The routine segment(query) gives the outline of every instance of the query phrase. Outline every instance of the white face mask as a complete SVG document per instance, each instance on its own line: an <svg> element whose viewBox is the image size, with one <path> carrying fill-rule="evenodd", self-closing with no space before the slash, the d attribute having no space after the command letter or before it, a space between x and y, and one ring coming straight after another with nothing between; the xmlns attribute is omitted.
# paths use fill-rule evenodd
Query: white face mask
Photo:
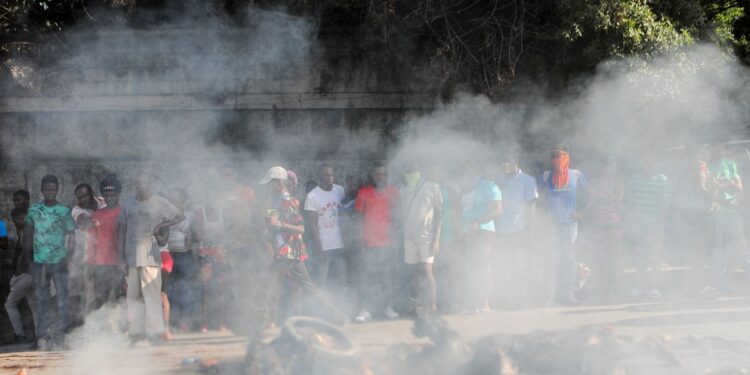
<svg viewBox="0 0 750 375"><path fill-rule="evenodd" d="M414 187L418 184L421 179L421 173L418 171L414 172L408 173L404 173L404 178L406 186L410 187Z"/></svg>

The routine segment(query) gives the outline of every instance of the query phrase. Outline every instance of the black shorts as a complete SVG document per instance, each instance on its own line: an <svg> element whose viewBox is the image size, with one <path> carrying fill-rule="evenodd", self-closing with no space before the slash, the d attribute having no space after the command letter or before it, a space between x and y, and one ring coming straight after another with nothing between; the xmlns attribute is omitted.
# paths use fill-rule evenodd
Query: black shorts
<svg viewBox="0 0 750 375"><path fill-rule="evenodd" d="M171 285L173 281L172 278L171 273L167 272L166 271L162 269L161 272L162 280L161 287L161 291L163 292L167 292L167 290L171 289Z"/></svg>

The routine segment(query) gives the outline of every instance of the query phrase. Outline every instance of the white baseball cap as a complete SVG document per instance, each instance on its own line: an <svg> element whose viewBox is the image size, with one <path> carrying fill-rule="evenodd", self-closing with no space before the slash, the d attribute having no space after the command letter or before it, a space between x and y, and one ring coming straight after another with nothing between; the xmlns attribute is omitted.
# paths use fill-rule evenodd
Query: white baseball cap
<svg viewBox="0 0 750 375"><path fill-rule="evenodd" d="M287 180L288 176L287 170L280 166L275 166L268 169L264 177L259 183L262 184L266 184L273 179Z"/></svg>

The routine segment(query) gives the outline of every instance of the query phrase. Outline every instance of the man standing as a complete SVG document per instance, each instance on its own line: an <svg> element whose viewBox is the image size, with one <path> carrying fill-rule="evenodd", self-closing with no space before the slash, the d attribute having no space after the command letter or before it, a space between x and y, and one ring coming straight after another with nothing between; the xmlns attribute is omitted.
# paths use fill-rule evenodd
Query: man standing
<svg viewBox="0 0 750 375"><path fill-rule="evenodd" d="M121 189L121 184L115 175L108 175L100 182L100 191L107 206L93 212L89 229L89 241L85 258L88 266L87 271L89 275L88 280L92 281L92 297L86 310L91 311L99 309L108 301L112 294L116 298L122 296L124 276L122 270L122 260L118 251L118 220L121 210L119 200Z"/></svg>
<svg viewBox="0 0 750 375"><path fill-rule="evenodd" d="M146 337L156 341L164 338L165 332L161 300L161 262L160 247L157 243L155 237L162 229L179 223L185 219L181 211L172 205L165 199L153 194L151 177L141 172L135 178L136 195L123 203L118 219L119 249L128 267L127 276L127 302L129 321L129 332L132 343Z"/></svg>
<svg viewBox="0 0 750 375"><path fill-rule="evenodd" d="M631 291L631 296L636 297L647 291L649 296L656 299L662 295L656 288L654 275L661 270L661 252L668 195L668 181L666 177L655 171L653 157L646 154L641 153L638 167L633 177L627 181L624 198L627 211L626 222L628 241L632 246L638 277L635 287Z"/></svg>
<svg viewBox="0 0 750 375"><path fill-rule="evenodd" d="M33 335L28 335L24 332L21 315L17 304L25 297L34 318L36 315L36 299L34 293L34 287L32 277L29 270L29 254L24 252L23 244L25 240L23 236L25 223L27 215L27 209L24 205L13 209L11 212L11 217L18 234L15 243L15 249L12 255L12 265L13 275L10 281L10 292L5 302L5 308L15 334L14 343L18 343L25 342L33 337Z"/></svg>
<svg viewBox="0 0 750 375"><path fill-rule="evenodd" d="M91 290L94 286L91 280L87 278L88 272L84 269L84 265L87 261L86 256L93 216L96 211L106 205L101 197L95 195L92 188L89 184L83 183L76 186L74 193L77 203L72 209L71 215L78 227L75 232L76 247L69 263L69 294L70 308L72 315L72 322L75 326L82 324L88 309L89 302L86 298L92 295Z"/></svg>
<svg viewBox="0 0 750 375"><path fill-rule="evenodd" d="M728 157L726 146L722 145L713 145L709 156L707 189L712 201L711 213L714 226L714 239L709 258L709 274L710 286L722 292L731 291L730 276L733 270L733 260L747 250L743 227L742 214L740 208L740 196L743 190L743 184L736 163Z"/></svg>
<svg viewBox="0 0 750 375"><path fill-rule="evenodd" d="M197 282L198 268L197 256L194 252L193 246L194 240L194 214L187 209L188 197L187 192L181 188L169 190L167 198L174 206L183 211L187 219L169 229L168 245L169 253L173 260L173 269L170 274L171 282L165 287L170 298L171 306L181 331L185 332L195 328L196 318L195 310L199 287Z"/></svg>
<svg viewBox="0 0 750 375"><path fill-rule="evenodd" d="M432 267L435 257L439 250L441 233L441 216L442 198L439 186L435 183L426 180L421 174L421 170L415 166L410 166L404 175L404 185L401 192L401 204L403 215L404 261L412 267L417 294L417 299L420 303L422 308L432 311L436 310L436 285Z"/></svg>
<svg viewBox="0 0 750 375"><path fill-rule="evenodd" d="M30 203L30 194L27 190L18 190L13 193L13 204L14 208L24 208L28 210Z"/></svg>
<svg viewBox="0 0 750 375"><path fill-rule="evenodd" d="M276 166L269 169L259 184L269 186L263 208L266 208L265 243L266 248L273 257L273 267L275 274L271 285L269 306L272 311L272 320L281 321L288 311L280 311L282 305L290 308L299 310L303 308L300 304L305 298L314 298L318 304L308 306L323 314L327 318L335 322L344 324L347 320L322 294L310 277L304 263L307 258L307 254L303 238L304 230L303 219L299 211L299 201L290 195L287 189L287 171L282 167ZM294 292L299 297L292 301L286 301L281 298L282 288L285 283L289 292ZM320 311L320 307L328 311Z"/></svg>
<svg viewBox="0 0 750 375"><path fill-rule="evenodd" d="M24 249L27 254L33 254L33 262L31 266L31 272L36 290L37 304L37 334L40 341L40 346L43 350L49 342L48 327L48 307L50 299L50 281L54 282L56 293L58 322L56 327L57 335L52 337L56 342L67 331L69 322L68 305L68 280L67 265L68 257L72 254L75 244L72 235L75 227L70 208L62 205L56 199L59 189L59 183L57 177L52 175L45 175L41 181L41 191L44 198L43 202L35 204L30 208L24 229Z"/></svg>
<svg viewBox="0 0 750 375"><path fill-rule="evenodd" d="M462 224L466 246L468 260L472 274L468 276L471 281L468 290L473 291L470 297L470 312L490 312L490 297L493 292L492 261L492 246L495 235L495 229L494 220L502 214L502 193L495 183L482 177L479 169L475 166L469 166L469 173L465 178L462 191L461 203L462 211Z"/></svg>
<svg viewBox="0 0 750 375"><path fill-rule="evenodd" d="M528 302L528 300L522 301L529 292L510 287L513 280L521 280L524 274L528 274L529 268L533 263L531 258L537 254L530 254L531 247L527 247L530 241L530 227L534 221L535 205L539 197L536 180L521 170L518 160L514 157L508 157L500 164L503 176L500 189L502 193L502 214L495 222L497 232L496 247L500 256L493 257L493 266L497 266L496 279L496 285L501 285L504 292L503 296L493 295L514 308L520 303Z"/></svg>
<svg viewBox="0 0 750 375"><path fill-rule="evenodd" d="M394 280L398 277L397 270L400 263L393 231L393 214L398 201L398 191L395 187L387 185L387 170L385 165L381 163L375 163L369 173L370 185L360 188L355 203L355 211L362 215L362 236L363 248L360 254L359 271L359 291L361 299L362 309L355 318L355 322L365 322L372 319L371 311L376 312L382 312L388 318L398 318L397 314L391 305L395 299L395 289Z"/></svg>
<svg viewBox="0 0 750 375"><path fill-rule="evenodd" d="M553 221L557 237L556 242L558 257L558 265L557 286L555 296L556 302L560 304L578 304L576 293L578 264L576 259L574 246L578 235L578 220L582 218L588 207L579 210L578 203L579 188L582 192L588 191L588 183L586 177L579 171L569 167L570 158L566 146L552 149L551 158L551 169L544 172L541 178L547 209ZM590 200L586 200L589 205Z"/></svg>
<svg viewBox="0 0 750 375"><path fill-rule="evenodd" d="M313 229L312 234L315 256L319 258L320 282L329 287L335 286L341 288L347 282L346 255L339 223L339 213L345 193L342 186L334 184L335 174L332 165L324 164L319 168L319 175L318 186L308 193L305 200L305 211L311 226Z"/></svg>

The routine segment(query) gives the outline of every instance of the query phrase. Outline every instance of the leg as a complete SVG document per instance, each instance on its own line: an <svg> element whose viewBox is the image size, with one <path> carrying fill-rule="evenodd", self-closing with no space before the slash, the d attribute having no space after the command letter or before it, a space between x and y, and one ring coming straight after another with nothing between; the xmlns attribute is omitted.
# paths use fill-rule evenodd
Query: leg
<svg viewBox="0 0 750 375"><path fill-rule="evenodd" d="M164 323L162 306L161 289L162 280L160 267L140 267L140 285L142 292L143 300L145 307L145 328L146 334L152 337L158 336L164 334Z"/></svg>
<svg viewBox="0 0 750 375"><path fill-rule="evenodd" d="M494 232L478 230L476 247L478 264L478 270L481 270L481 283L478 288L481 292L481 298L479 301L479 308L482 310L490 310L490 297L494 291L493 285L492 268L492 240L494 236Z"/></svg>
<svg viewBox="0 0 750 375"><path fill-rule="evenodd" d="M70 326L70 313L69 309L68 272L66 264L62 263L62 262L54 265L49 265L50 272L57 292L56 296L58 311L58 323L57 330L58 334L66 334Z"/></svg>
<svg viewBox="0 0 750 375"><path fill-rule="evenodd" d="M360 304L363 309L373 312L377 306L377 300L382 299L380 296L383 291L383 284L382 275L379 275L374 271L378 269L376 264L377 258L376 252L381 250L374 248L364 248L359 252L357 262L359 270L358 275L358 291L360 298Z"/></svg>
<svg viewBox="0 0 750 375"><path fill-rule="evenodd" d="M304 298L311 298L315 301L314 308L324 317L330 321L337 324L345 324L348 320L330 301L324 294L315 284L310 277L303 262L296 262L290 269L288 275L289 281L293 288L299 290Z"/></svg>
<svg viewBox="0 0 750 375"><path fill-rule="evenodd" d="M414 266L415 268L416 282L418 294L418 299L423 307L432 311L436 310L436 290L435 279L434 277L432 263L419 263Z"/></svg>
<svg viewBox="0 0 750 375"><path fill-rule="evenodd" d="M145 335L145 307L141 290L141 280L139 268L135 267L129 267L127 278L127 290L126 295L129 326L129 333L131 337L139 337Z"/></svg>
<svg viewBox="0 0 750 375"><path fill-rule="evenodd" d="M574 294L577 278L577 263L575 257L574 245L577 238L577 223L558 223L556 225L558 240L558 255L559 259L558 270L558 282L556 298L558 302L567 303L573 303L577 302Z"/></svg>
<svg viewBox="0 0 750 375"><path fill-rule="evenodd" d="M171 334L169 330L170 322L170 306L169 299L166 293L162 292L161 295L162 305L162 309L165 331L164 329L165 338L171 338Z"/></svg>
<svg viewBox="0 0 750 375"><path fill-rule="evenodd" d="M169 297L167 293L168 280L171 275L163 271L162 272L162 282L161 295L162 309L164 325L164 339L171 339L170 324L170 304Z"/></svg>
<svg viewBox="0 0 750 375"><path fill-rule="evenodd" d="M20 312L18 308L18 302L23 298L28 295L29 290L33 289L32 278L30 274L24 272L24 274L13 276L10 281L10 292L5 303L5 308L14 332L16 336L25 336ZM29 305L32 306L32 300L28 300Z"/></svg>
<svg viewBox="0 0 750 375"><path fill-rule="evenodd" d="M37 305L36 329L38 338L46 338L48 335L48 319L47 312L50 299L49 279L46 268L46 264L38 263L31 263L31 270L36 297Z"/></svg>

